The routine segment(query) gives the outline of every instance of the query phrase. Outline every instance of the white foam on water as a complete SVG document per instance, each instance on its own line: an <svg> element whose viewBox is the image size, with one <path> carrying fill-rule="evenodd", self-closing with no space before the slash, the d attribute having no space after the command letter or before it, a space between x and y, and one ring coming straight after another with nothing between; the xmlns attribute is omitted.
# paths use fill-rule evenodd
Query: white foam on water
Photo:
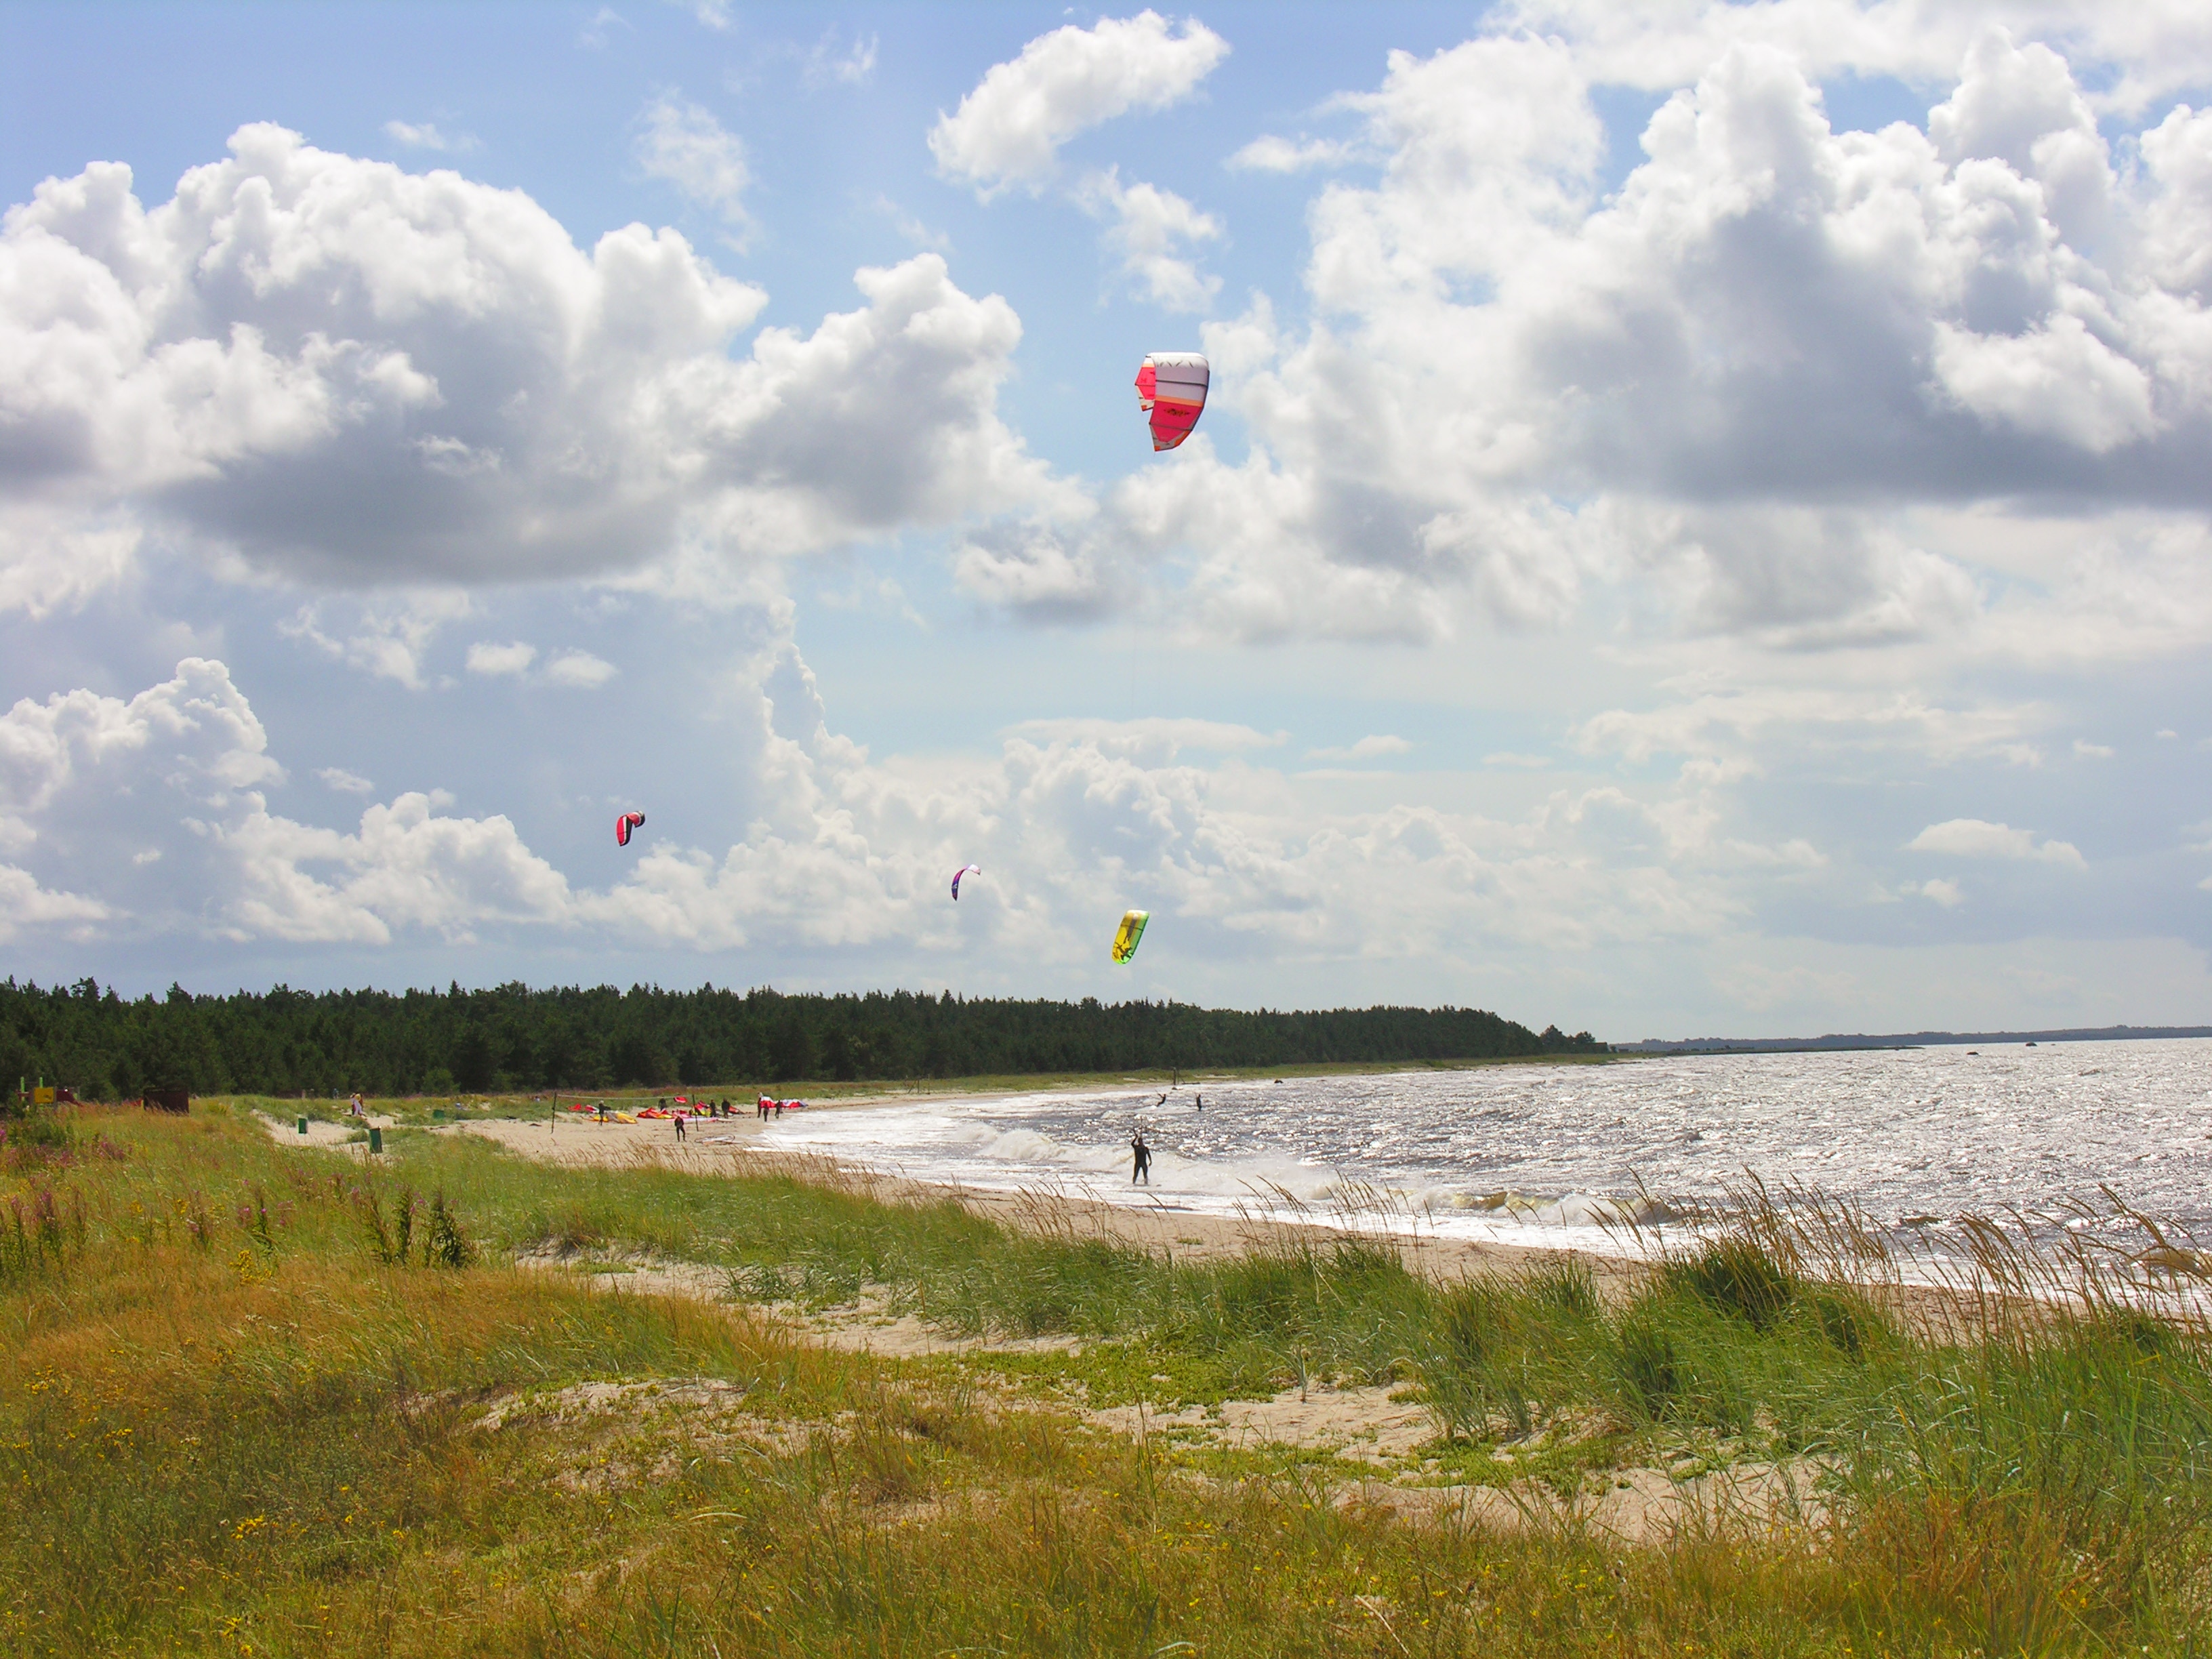
<svg viewBox="0 0 2212 1659"><path fill-rule="evenodd" d="M1369 1214L1369 1224L1417 1225L1442 1236L1632 1253L1672 1217L1645 1197L1711 1202L1753 1173L1775 1188L1794 1182L1859 1207L1881 1225L1941 1231L1958 1213L2016 1209L2058 1219L2067 1200L2094 1200L2105 1184L2144 1211L2212 1231L2212 1040L2047 1044L2035 1048L1663 1057L1598 1066L1537 1066L1205 1085L1159 1103L1158 1088L1028 1095L834 1112L770 1125L769 1141L915 1176L1004 1190L1054 1185L1116 1203L1167 1203L1221 1215L1271 1207L1283 1194L1326 1220L1334 1206L1379 1196L1396 1215ZM1140 1126L1155 1150L1151 1188L1129 1186L1128 1134Z"/></svg>

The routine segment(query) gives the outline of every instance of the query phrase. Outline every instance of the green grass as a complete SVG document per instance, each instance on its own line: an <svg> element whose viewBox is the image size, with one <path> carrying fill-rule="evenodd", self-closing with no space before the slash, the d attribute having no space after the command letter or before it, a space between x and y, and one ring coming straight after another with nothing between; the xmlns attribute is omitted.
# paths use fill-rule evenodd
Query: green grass
<svg viewBox="0 0 2212 1659"><path fill-rule="evenodd" d="M818 1180L550 1169L467 1140L395 1133L385 1164L275 1144L254 1124L217 1111L180 1120L83 1112L69 1146L0 1148L0 1645L13 1653L153 1654L1939 1655L2185 1653L2207 1649L2207 1449L2212 1446L2212 1362L2201 1325L2145 1317L2118 1260L1989 1255L2022 1289L2071 1289L2073 1305L1987 1301L1939 1333L1899 1299L1890 1263L1821 1255L1819 1217L1752 1202L1741 1225L1610 1301L1572 1266L1448 1286L1425 1282L1375 1243L1296 1237L1241 1261L1174 1262L1072 1237L1012 1234L949 1206L896 1206ZM1564 1492L1625 1463L1696 1469L1802 1456L1822 1469L1831 1521L1814 1532L1691 1531L1664 1548L1610 1549L1569 1528L1510 1534L1407 1526L1334 1502L1344 1477L1325 1457L1136 1443L1087 1427L1078 1408L1148 1400L1165 1408L1269 1393L1300 1377L1390 1382L1427 1401L1438 1431L1418 1478L1432 1483L1539 1481ZM507 1265L549 1246L596 1261L688 1260L721 1269L739 1294L830 1305L861 1291L962 1331L1080 1337L1080 1352L981 1353L897 1364L805 1347L751 1316ZM750 1441L643 1393L613 1418L524 1413L495 1432L480 1426L489 1404L595 1381L678 1385L695 1378L739 1390Z"/></svg>

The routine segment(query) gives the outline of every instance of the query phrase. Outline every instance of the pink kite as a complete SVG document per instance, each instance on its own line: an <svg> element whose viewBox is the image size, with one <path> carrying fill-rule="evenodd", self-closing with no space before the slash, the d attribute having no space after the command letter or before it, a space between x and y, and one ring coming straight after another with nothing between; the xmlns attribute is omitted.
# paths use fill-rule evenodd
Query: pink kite
<svg viewBox="0 0 2212 1659"><path fill-rule="evenodd" d="M1194 427L1205 405L1210 378L1208 359L1196 353L1153 353L1146 356L1135 380L1141 408L1150 411L1150 426L1156 452L1178 447Z"/></svg>

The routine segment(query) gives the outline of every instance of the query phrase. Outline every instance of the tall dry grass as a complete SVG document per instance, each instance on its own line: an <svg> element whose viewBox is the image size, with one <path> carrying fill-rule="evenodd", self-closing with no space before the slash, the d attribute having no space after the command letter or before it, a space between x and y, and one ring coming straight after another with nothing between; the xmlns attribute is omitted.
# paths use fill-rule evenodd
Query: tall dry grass
<svg viewBox="0 0 2212 1659"><path fill-rule="evenodd" d="M387 1168L274 1146L249 1125L88 1115L70 1157L0 1168L0 1190L81 1218L0 1277L9 1338L0 1360L0 1645L21 1653L424 1654L2036 1654L2186 1653L2204 1631L2205 1334L2187 1298L2192 1243L2103 1204L2072 1243L1999 1220L1942 1301L1879 1232L1797 1195L1749 1196L1626 1298L1607 1298L1570 1261L1517 1279L1435 1284L1379 1240L1285 1231L1242 1261L1170 1264L1073 1235L1027 1238L946 1206L894 1205L788 1175L749 1182L659 1170L572 1171L398 1136ZM921 1370L799 1347L738 1310L587 1291L575 1277L502 1265L551 1243L603 1260L645 1251L715 1263L757 1294L835 1296L855 1283L967 1329L1078 1331L1136 1370L1208 1364L1214 1387L1268 1389L1309 1373L1418 1382L1443 1430L1491 1447L1606 1425L1630 1455L1700 1436L1820 1471L1826 1522L1776 1533L1721 1519L1660 1549L1613 1550L1575 1532L1409 1528L1334 1502L1334 1474L1310 1464L1256 1462L1201 1480L1161 1446L1092 1433L1068 1412L1010 1399L981 1372ZM479 1426L486 1404L596 1380L714 1379L775 1436L719 1439L676 1413L589 1419L528 1413L494 1432ZM463 1257L422 1247L441 1210Z"/></svg>

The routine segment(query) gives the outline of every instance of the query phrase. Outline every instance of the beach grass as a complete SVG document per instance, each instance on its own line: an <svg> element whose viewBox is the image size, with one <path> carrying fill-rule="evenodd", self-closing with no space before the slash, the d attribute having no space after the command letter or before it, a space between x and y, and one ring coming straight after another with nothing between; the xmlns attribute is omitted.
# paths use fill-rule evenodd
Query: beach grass
<svg viewBox="0 0 2212 1659"><path fill-rule="evenodd" d="M1648 1274L1607 1285L1565 1258L1470 1281L1437 1282L1381 1237L1274 1228L1243 1258L1171 1261L1050 1224L1004 1228L949 1202L896 1201L817 1165L737 1178L659 1168L563 1170L466 1139L394 1132L386 1158L278 1146L248 1116L215 1109L183 1119L84 1109L45 1146L1 1145L0 1641L23 1654L1131 1655L2166 1655L2206 1650L2212 1342L2185 1306L2195 1252L2111 1206L2055 1243L1993 1225L1962 1294L1917 1293L1866 1229L1819 1206L1754 1193ZM1411 1524L1353 1497L1356 1473L1327 1455L1139 1438L1096 1427L1087 1413L1133 1401L1199 1407L1330 1383L1386 1388L1426 1409L1434 1435L1398 1472L1402 1481L1574 1495L1627 1468L1797 1470L1811 1497L1796 1514L1700 1512L1673 1534L1630 1547L1533 1501L1522 1524ZM1079 1347L882 1358L802 1343L760 1307L830 1309L860 1298L972 1337L1079 1339ZM728 1304L639 1292L559 1265L692 1265L728 1287Z"/></svg>

